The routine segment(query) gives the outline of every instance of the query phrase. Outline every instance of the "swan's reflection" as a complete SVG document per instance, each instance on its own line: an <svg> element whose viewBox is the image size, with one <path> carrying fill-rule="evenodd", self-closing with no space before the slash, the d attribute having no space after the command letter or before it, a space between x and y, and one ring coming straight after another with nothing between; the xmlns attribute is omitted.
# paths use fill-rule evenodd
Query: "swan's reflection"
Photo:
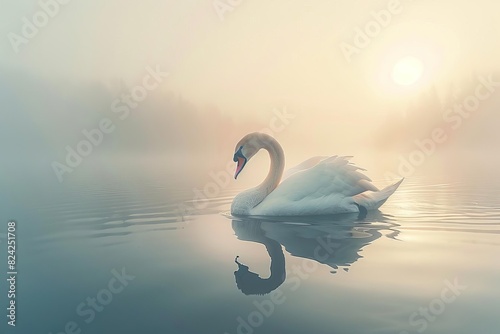
<svg viewBox="0 0 500 334"><path fill-rule="evenodd" d="M274 290L282 284L286 278L285 261L282 246L293 256L310 259L329 266L335 270L342 266L346 271L348 267L360 258L359 252L364 247L382 236L382 231L387 231L386 236L394 239L400 233L396 228L397 224L391 222L390 218L377 211L361 215L355 214L341 215L326 217L298 217L282 219L278 218L260 217L233 218L232 226L238 239L264 244L271 259L270 270L271 274L269 278L262 278L257 274L253 272L236 257L235 261L239 269L234 273L237 286L245 295L266 294Z"/></svg>

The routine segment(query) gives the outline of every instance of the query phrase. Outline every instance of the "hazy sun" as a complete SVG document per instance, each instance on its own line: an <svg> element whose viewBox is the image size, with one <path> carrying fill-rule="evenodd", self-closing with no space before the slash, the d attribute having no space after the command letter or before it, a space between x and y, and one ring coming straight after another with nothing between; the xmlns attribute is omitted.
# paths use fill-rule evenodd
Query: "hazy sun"
<svg viewBox="0 0 500 334"><path fill-rule="evenodd" d="M392 78L395 83L402 86L408 86L413 84L418 81L421 77L423 73L423 65L422 61L414 57L409 56L399 60L395 65L392 71Z"/></svg>

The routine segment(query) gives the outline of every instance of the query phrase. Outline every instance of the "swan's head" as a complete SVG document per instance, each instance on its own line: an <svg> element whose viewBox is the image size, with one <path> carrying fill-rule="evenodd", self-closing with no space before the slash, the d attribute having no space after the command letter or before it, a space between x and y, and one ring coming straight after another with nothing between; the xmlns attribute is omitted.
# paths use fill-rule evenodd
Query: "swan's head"
<svg viewBox="0 0 500 334"><path fill-rule="evenodd" d="M235 175L235 180L245 166L248 161L262 148L262 144L260 138L261 134L257 133L251 133L242 138L235 147L235 151L233 159L237 164Z"/></svg>

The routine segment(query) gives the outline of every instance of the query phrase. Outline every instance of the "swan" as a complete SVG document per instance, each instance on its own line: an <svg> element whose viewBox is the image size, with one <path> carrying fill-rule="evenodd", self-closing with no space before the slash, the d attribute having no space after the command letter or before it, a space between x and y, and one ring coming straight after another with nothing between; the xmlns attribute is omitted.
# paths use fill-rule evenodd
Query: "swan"
<svg viewBox="0 0 500 334"><path fill-rule="evenodd" d="M283 148L271 135L257 132L245 135L236 145L233 159L237 164L235 175L235 180L251 158L262 149L267 150L271 160L269 173L263 182L256 187L242 192L234 197L231 207L231 214L237 216L287 216L326 215L342 213L365 213L370 210L377 210L394 193L404 179L381 190L374 186L369 178L359 171L366 171L347 161L350 157L335 156L329 157L313 157L296 166L287 172L286 178L282 181L285 161Z"/></svg>

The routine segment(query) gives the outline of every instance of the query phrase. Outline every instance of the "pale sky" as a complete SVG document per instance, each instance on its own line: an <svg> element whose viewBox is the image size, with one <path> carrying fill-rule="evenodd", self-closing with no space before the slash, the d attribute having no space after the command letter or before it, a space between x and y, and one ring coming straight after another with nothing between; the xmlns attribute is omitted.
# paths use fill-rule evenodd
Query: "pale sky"
<svg viewBox="0 0 500 334"><path fill-rule="evenodd" d="M495 66L500 67L500 3L494 0L468 1L400 0L401 13L393 16L390 22L349 65L340 51L340 42L351 42L356 27L362 27L372 19L369 13L387 8L392 1L348 1L306 0L244 1L231 12L224 13L224 21L220 20L211 0L158 1L148 0L138 3L130 1L84 1L74 0L60 6L60 10L27 45L22 45L19 56L13 52L7 37L2 38L0 64L17 67L46 75L107 81L123 77L131 82L143 73L144 66L159 63L172 73L169 84L171 88L193 99L234 108L259 106L280 98L287 98L327 109L334 95L346 97L358 96L359 90L373 88L377 72L389 57L411 52L418 57L426 56L430 72L429 79L439 83L473 71L491 71ZM5 36L10 32L20 33L23 16L30 17L40 9L38 2L25 0L20 2L2 1L0 33Z"/></svg>
<svg viewBox="0 0 500 334"><path fill-rule="evenodd" d="M45 80L78 83L99 82L113 90L122 79L129 85L135 85L143 78L146 67L159 65L171 74L160 90L178 94L198 106L214 106L237 121L257 120L266 123L272 108L285 107L301 114L291 129L295 134L305 134L314 128L319 142L326 136L336 136L356 144L357 133L386 118L388 112L406 108L416 97L434 85L443 96L451 86L458 87L475 74L489 75L500 71L500 2L493 0L470 1L466 0L337 1L325 0L242 0L241 4L222 14L222 21L213 0L167 0L121 1L73 0L59 7L56 14L25 44L19 45L20 53L14 52L8 33L21 35L25 16L31 21L41 7L37 1L0 1L0 36L0 69L23 73ZM356 32L375 22L374 14L395 7L398 13L391 13L388 24L372 35L367 46L360 47L349 63L341 49L342 42L355 47ZM420 67L401 65L401 60L410 57ZM408 85L401 85L408 75L415 75ZM398 64L403 66L402 70L393 71Z"/></svg>

